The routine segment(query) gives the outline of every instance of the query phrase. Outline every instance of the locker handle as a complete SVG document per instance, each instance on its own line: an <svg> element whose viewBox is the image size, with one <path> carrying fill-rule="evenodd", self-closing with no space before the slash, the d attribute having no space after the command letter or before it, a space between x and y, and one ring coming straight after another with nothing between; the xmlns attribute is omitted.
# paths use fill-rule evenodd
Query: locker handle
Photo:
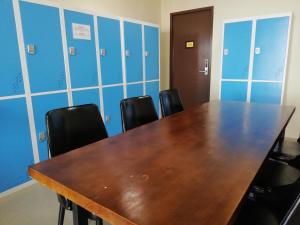
<svg viewBox="0 0 300 225"><path fill-rule="evenodd" d="M36 53L36 46L33 44L28 44L27 46L27 50L28 54L33 55Z"/></svg>
<svg viewBox="0 0 300 225"><path fill-rule="evenodd" d="M69 55L71 56L75 56L76 55L76 51L75 47L69 47Z"/></svg>
<svg viewBox="0 0 300 225"><path fill-rule="evenodd" d="M145 57L148 57L150 55L149 51L145 51Z"/></svg>
<svg viewBox="0 0 300 225"><path fill-rule="evenodd" d="M100 56L104 56L102 57L106 56L106 50L104 49L100 49Z"/></svg>
<svg viewBox="0 0 300 225"><path fill-rule="evenodd" d="M105 122L108 123L111 121L111 116L107 115L105 117Z"/></svg>
<svg viewBox="0 0 300 225"><path fill-rule="evenodd" d="M126 57L130 57L130 50L125 50L125 55Z"/></svg>

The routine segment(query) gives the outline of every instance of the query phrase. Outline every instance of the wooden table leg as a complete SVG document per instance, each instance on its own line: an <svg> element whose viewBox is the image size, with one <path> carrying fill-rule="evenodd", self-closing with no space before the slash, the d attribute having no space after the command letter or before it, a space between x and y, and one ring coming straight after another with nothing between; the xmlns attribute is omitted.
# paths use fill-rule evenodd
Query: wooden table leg
<svg viewBox="0 0 300 225"><path fill-rule="evenodd" d="M76 225L88 225L88 218L87 211L81 207L72 202L73 219L73 224Z"/></svg>

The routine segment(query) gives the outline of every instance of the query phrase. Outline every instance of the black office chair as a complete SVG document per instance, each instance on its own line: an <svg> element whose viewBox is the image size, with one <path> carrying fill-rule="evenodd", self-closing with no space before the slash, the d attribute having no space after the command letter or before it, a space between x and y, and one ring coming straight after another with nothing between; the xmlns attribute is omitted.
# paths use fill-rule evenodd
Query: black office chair
<svg viewBox="0 0 300 225"><path fill-rule="evenodd" d="M298 169L299 161L297 166L288 165L287 163L273 158L274 152L271 152L270 158L266 159L265 161L253 182L255 184L251 188L251 194L267 194L267 195L275 190L276 192L276 187L281 186L288 185L292 184L298 180L300 176L300 170ZM293 161L297 164L296 160ZM281 148L283 145L281 142ZM299 145L298 143L295 144Z"/></svg>
<svg viewBox="0 0 300 225"><path fill-rule="evenodd" d="M120 102L121 115L122 121L122 126L123 132L124 132L142 125L158 120L158 116L152 99L150 96L143 96L139 97L136 97L124 99Z"/></svg>
<svg viewBox="0 0 300 225"><path fill-rule="evenodd" d="M165 90L160 92L159 95L161 108L162 116L165 117L169 116L178 112L180 112L184 110L178 91L175 89L171 89L169 90Z"/></svg>
<svg viewBox="0 0 300 225"><path fill-rule="evenodd" d="M275 187L273 191L267 194L259 195L259 194L252 198L247 199L245 203L242 206L235 220L234 225L279 225L283 224L294 225L299 224L298 220L300 211L299 203L300 199L300 177L297 181L290 185Z"/></svg>
<svg viewBox="0 0 300 225"><path fill-rule="evenodd" d="M88 105L83 105L64 108L57 109L47 112L46 117L46 124L48 139L48 147L51 157L54 157L68 152L81 147L101 140L108 137L106 129L103 122L97 106L93 104L86 104ZM58 225L63 225L64 220L65 210L72 210L72 202L61 195L57 195L60 205L59 212ZM87 212L88 218L96 221L97 225L103 224L102 219L96 216L91 213Z"/></svg>

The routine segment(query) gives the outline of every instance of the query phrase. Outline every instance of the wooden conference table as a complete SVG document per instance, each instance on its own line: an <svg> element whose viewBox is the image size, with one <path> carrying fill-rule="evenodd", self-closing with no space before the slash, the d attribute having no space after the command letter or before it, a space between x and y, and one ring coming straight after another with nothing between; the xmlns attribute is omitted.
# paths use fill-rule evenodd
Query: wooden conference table
<svg viewBox="0 0 300 225"><path fill-rule="evenodd" d="M226 102L211 102L130 131L124 134L101 141L35 165L29 168L29 174L39 182L47 186L54 191L65 196L78 205L74 210L75 224L88 224L80 218L82 207L114 225L200 225L221 225L230 224L255 176L272 147L288 123L295 109L294 107Z"/></svg>

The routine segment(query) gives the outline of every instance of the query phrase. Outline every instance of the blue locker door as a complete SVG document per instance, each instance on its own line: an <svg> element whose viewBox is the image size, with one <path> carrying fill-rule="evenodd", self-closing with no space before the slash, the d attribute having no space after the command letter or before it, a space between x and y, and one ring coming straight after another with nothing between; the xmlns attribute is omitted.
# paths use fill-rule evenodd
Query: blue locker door
<svg viewBox="0 0 300 225"><path fill-rule="evenodd" d="M99 93L99 89L90 89L92 90L75 91L72 93L73 97L73 105L91 104L96 104L98 107L100 112L100 102Z"/></svg>
<svg viewBox="0 0 300 225"><path fill-rule="evenodd" d="M23 30L25 44L27 52L26 56L30 83L32 93L60 90L66 89L65 73L63 53L60 23L59 12L58 8L51 7L27 2L20 1L20 6ZM31 50L29 54L28 47Z"/></svg>
<svg viewBox="0 0 300 225"><path fill-rule="evenodd" d="M276 104L280 104L281 103L282 89L282 83L262 82L254 82L252 83L251 94L251 102L262 103Z"/></svg>
<svg viewBox="0 0 300 225"><path fill-rule="evenodd" d="M45 121L45 116L47 112L53 109L65 107L69 106L68 105L68 101L67 94L65 93L62 93L58 94L52 94L48 95L36 96L32 97L33 108L35 123L36 128L39 152L40 160L42 161L48 159L48 150L46 141L41 142L40 140L39 142L39 134L42 133L46 134Z"/></svg>
<svg viewBox="0 0 300 225"><path fill-rule="evenodd" d="M86 14L72 11L68 10L64 10L65 23L67 40L68 50L69 63L71 79L71 84L72 88L78 88L96 86L98 85L98 78L96 57L96 53L94 33L94 25L93 16ZM76 31L81 28L85 28L87 32L85 36L76 35Z"/></svg>
<svg viewBox="0 0 300 225"><path fill-rule="evenodd" d="M1 16L0 25L0 59L1 63L0 70L1 77L0 90L0 96L6 96L13 95L24 94L24 89L22 75L19 53L18 43L14 15L12 1L8 0L3 0L5 1L0 1L0 18Z"/></svg>
<svg viewBox="0 0 300 225"><path fill-rule="evenodd" d="M279 18L263 19L257 20L256 31L255 49L255 53L253 71L253 80L265 80L282 81L284 76L287 43L288 41L289 17L281 17Z"/></svg>
<svg viewBox="0 0 300 225"><path fill-rule="evenodd" d="M251 43L252 27L252 21L245 21L243 22L226 23L224 29L224 46L223 53L222 76L223 79L248 79L249 66L250 54Z"/></svg>
<svg viewBox="0 0 300 225"><path fill-rule="evenodd" d="M133 97L141 96L145 95L143 93L143 84L141 83L137 84L128 84L127 87L127 96L128 98Z"/></svg>
<svg viewBox="0 0 300 225"><path fill-rule="evenodd" d="M104 118L107 131L108 131L109 136L113 136L118 134L122 132L121 120L120 105L120 101L124 98L123 93L123 86L114 86L116 87L111 87L103 88L103 92L104 110L105 118Z"/></svg>
<svg viewBox="0 0 300 225"><path fill-rule="evenodd" d="M159 95L159 82L147 82L146 85L146 95L150 95L152 97L158 116L160 112Z"/></svg>
<svg viewBox="0 0 300 225"><path fill-rule="evenodd" d="M1 153L0 162L1 167L0 174L0 193L10 188L14 187L23 183L30 179L27 173L27 167L34 163L30 133L28 117L25 98L19 98L21 99L7 100L0 100L0 112L1 110L0 123L1 124L0 131L1 135L0 142L0 155Z"/></svg>
<svg viewBox="0 0 300 225"><path fill-rule="evenodd" d="M122 70L122 61L121 42L120 25L120 21L118 20L101 17L98 17L98 23L99 41L101 60L101 68L102 84L105 85L123 83Z"/></svg>
<svg viewBox="0 0 300 225"><path fill-rule="evenodd" d="M159 79L159 30L157 27L145 26L144 27L145 47L145 52L146 76L146 80L152 80Z"/></svg>
<svg viewBox="0 0 300 225"><path fill-rule="evenodd" d="M142 25L129 22L124 22L124 35L125 45L126 67L126 79L127 83L130 82L135 82L142 81L143 79L143 65L142 38Z"/></svg>
<svg viewBox="0 0 300 225"><path fill-rule="evenodd" d="M221 100L224 101L246 101L247 99L247 91L248 83L247 81L243 82L229 81L222 81L221 96Z"/></svg>

